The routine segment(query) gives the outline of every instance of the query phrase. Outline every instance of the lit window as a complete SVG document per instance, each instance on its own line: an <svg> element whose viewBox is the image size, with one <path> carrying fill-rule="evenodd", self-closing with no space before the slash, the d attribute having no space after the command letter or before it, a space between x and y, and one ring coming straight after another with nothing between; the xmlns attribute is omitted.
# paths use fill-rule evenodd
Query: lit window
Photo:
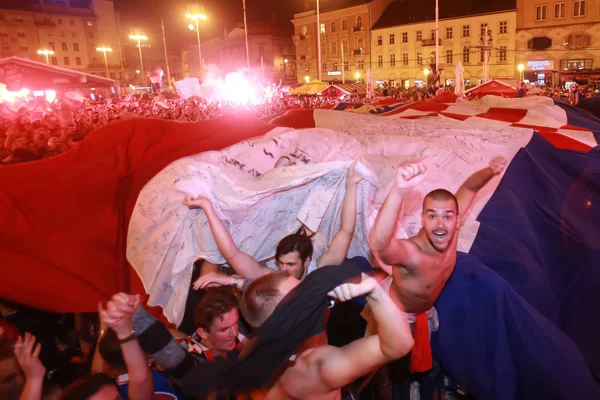
<svg viewBox="0 0 600 400"><path fill-rule="evenodd" d="M321 23L320 29L320 33L323 34L327 33L326 32L325 24L323 23Z"/></svg>

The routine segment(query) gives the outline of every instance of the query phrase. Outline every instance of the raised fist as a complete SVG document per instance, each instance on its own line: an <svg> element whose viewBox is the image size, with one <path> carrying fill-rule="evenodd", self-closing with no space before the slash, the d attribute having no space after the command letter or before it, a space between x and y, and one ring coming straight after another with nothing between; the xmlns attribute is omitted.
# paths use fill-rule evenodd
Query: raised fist
<svg viewBox="0 0 600 400"><path fill-rule="evenodd" d="M497 156L491 159L489 165L494 175L497 175L501 173L506 167L508 163L506 159L505 159L501 156Z"/></svg>
<svg viewBox="0 0 600 400"><path fill-rule="evenodd" d="M188 195L189 196L185 196L183 203L185 205L189 208L192 209L204 209L211 206L210 200L204 196L200 196L196 197Z"/></svg>
<svg viewBox="0 0 600 400"><path fill-rule="evenodd" d="M396 188L401 189L406 189L415 186L419 183L425 178L427 170L423 163L416 163L412 164L407 164L399 166L396 172L395 180L395 184Z"/></svg>

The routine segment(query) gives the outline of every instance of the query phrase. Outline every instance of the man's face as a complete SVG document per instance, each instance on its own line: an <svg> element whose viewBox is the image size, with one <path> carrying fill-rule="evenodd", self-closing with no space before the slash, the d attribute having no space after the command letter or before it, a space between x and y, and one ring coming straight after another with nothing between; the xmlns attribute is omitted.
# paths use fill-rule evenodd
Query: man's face
<svg viewBox="0 0 600 400"><path fill-rule="evenodd" d="M425 201L422 218L423 229L428 240L435 249L439 252L445 251L453 240L457 230L459 220L455 203L452 199L448 200L436 200L429 198Z"/></svg>
<svg viewBox="0 0 600 400"><path fill-rule="evenodd" d="M21 394L25 381L22 373L15 358L11 357L0 361L0 398L8 400L17 400Z"/></svg>
<svg viewBox="0 0 600 400"><path fill-rule="evenodd" d="M237 308L234 308L220 317L215 318L212 323L209 332L202 328L198 328L198 333L207 347L216 352L227 352L231 351L235 348L238 331L239 314Z"/></svg>
<svg viewBox="0 0 600 400"><path fill-rule="evenodd" d="M280 256L277 261L278 266L280 271L289 273L290 275L299 280L304 278L306 269L310 263L311 259L309 256L303 263L297 250Z"/></svg>
<svg viewBox="0 0 600 400"><path fill-rule="evenodd" d="M106 385L102 387L95 394L88 398L90 400L123 400L119 394L117 387L114 385Z"/></svg>

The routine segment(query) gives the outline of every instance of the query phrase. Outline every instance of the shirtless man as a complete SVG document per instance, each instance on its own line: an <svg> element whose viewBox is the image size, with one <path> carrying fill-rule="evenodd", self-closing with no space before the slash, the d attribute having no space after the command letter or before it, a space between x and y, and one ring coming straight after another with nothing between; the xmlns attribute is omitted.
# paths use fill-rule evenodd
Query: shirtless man
<svg viewBox="0 0 600 400"><path fill-rule="evenodd" d="M414 342L408 325L399 308L372 277L362 274L359 283L346 282L336 287L329 295L341 301L347 301L364 294L371 309L378 328L378 334L360 339L340 348L327 345L318 346L301 352L293 364L287 366L274 386L267 390L265 400L301 399L314 400L341 400L341 388L385 364L402 357L410 351ZM240 307L245 317L254 328L259 327L273 312L281 300L301 282L287 273L277 272L272 275L257 279L250 285L242 298Z"/></svg>
<svg viewBox="0 0 600 400"><path fill-rule="evenodd" d="M416 236L408 239L397 239L394 234L402 211L403 195L410 189L422 181L427 173L423 164L410 164L398 168L394 184L379 213L369 235L369 243L371 251L385 272L394 277L390 295L401 302L406 307L406 312L418 314L432 309L454 269L456 261L456 252L461 215L465 215L479 190L483 187L495 176L503 171L507 163L502 157L495 157L490 162L490 166L471 175L454 195L443 189L434 190L423 199L422 228Z"/></svg>
<svg viewBox="0 0 600 400"><path fill-rule="evenodd" d="M218 216L209 200L202 196L196 197L186 196L183 203L191 209L201 209L205 213L218 248L220 252L230 266L239 276L232 277L214 273L204 274L194 284L195 290L212 285L234 285L240 288L243 282L242 278L255 279L272 272L272 269L263 266L251 256L239 250L226 228ZM316 262L316 267L328 265L339 265L345 260L353 237L356 223L357 207L356 197L358 183L363 179L355 173L354 163L348 170L346 185L346 190L341 212L340 228L331 242L327 250ZM276 261L280 271L285 271L301 281L306 275L312 261L313 249L311 239L301 234L293 234L282 239L276 249Z"/></svg>

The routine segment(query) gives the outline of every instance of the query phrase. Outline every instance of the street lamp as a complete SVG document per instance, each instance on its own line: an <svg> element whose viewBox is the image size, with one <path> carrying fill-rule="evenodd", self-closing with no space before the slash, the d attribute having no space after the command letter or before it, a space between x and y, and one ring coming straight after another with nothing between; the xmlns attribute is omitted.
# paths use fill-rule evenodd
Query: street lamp
<svg viewBox="0 0 600 400"><path fill-rule="evenodd" d="M141 43L142 40L147 40L147 38L144 31L140 29L134 29L129 36L130 39L135 40L137 41L138 45L139 54L140 60L141 72L143 76L144 86L147 86L147 82L145 73L144 72L143 60L142 56Z"/></svg>
<svg viewBox="0 0 600 400"><path fill-rule="evenodd" d="M357 82L358 84L359 82L360 76L361 76L360 72L356 72L354 75Z"/></svg>
<svg viewBox="0 0 600 400"><path fill-rule="evenodd" d="M322 81L322 72L321 51L321 42L320 37L321 33L320 18L320 4L319 0L316 0L317 16L317 39L318 61L318 79Z"/></svg>
<svg viewBox="0 0 600 400"><path fill-rule="evenodd" d="M37 52L38 55L44 55L46 59L47 64L49 64L49 55L53 55L55 54L53 50L41 49L40 48Z"/></svg>
<svg viewBox="0 0 600 400"><path fill-rule="evenodd" d="M105 64L106 75L107 79L109 76L107 60L107 56L106 53L108 52L112 52L112 48L108 47L101 46L96 48L97 51L103 52Z"/></svg>
<svg viewBox="0 0 600 400"><path fill-rule="evenodd" d="M203 66L201 50L201 46L199 28L199 20L207 20L207 16L204 13L204 7L196 3L187 5L187 13L185 14L186 18L190 19L195 21L197 36L198 52L200 68L200 80L203 76Z"/></svg>
<svg viewBox="0 0 600 400"><path fill-rule="evenodd" d="M307 74L304 78L305 82L308 83L310 82L310 78Z"/></svg>
<svg viewBox="0 0 600 400"><path fill-rule="evenodd" d="M523 82L523 72L525 68L523 64L519 64L517 68L519 72L520 76L520 82Z"/></svg>

